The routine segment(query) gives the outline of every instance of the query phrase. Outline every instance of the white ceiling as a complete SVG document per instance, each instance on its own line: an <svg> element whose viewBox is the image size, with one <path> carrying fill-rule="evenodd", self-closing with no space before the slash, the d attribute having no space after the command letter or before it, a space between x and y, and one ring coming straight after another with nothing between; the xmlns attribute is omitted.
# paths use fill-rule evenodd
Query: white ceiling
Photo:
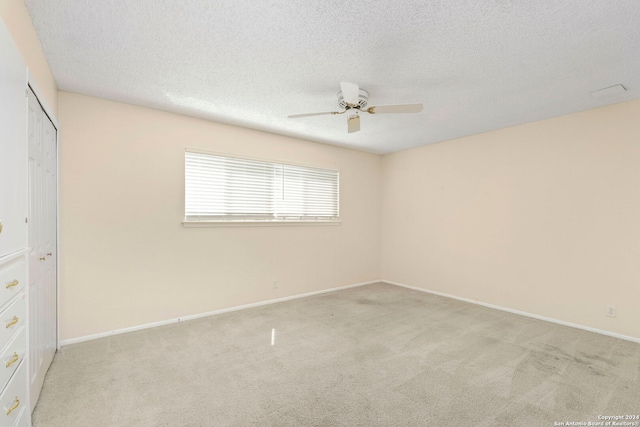
<svg viewBox="0 0 640 427"><path fill-rule="evenodd" d="M634 99L640 97L640 0L429 0L340 1L336 0L180 0L91 1L83 0L25 0L59 89L378 153L386 153ZM354 82L369 92L369 105L423 102L424 110L418 114L362 116L360 133L347 134L346 116L322 116L288 120L287 114L336 111L340 80ZM598 99L588 93L617 84L625 85L627 92Z"/></svg>

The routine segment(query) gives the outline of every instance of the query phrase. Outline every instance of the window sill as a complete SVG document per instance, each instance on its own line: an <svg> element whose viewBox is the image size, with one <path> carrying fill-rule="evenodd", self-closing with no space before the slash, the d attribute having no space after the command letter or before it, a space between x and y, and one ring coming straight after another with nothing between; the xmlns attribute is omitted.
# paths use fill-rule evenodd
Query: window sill
<svg viewBox="0 0 640 427"><path fill-rule="evenodd" d="M233 227L238 226L242 227L251 226L265 226L269 227L276 226L326 226L341 225L342 221L183 221L182 223L183 227L188 228L225 227Z"/></svg>

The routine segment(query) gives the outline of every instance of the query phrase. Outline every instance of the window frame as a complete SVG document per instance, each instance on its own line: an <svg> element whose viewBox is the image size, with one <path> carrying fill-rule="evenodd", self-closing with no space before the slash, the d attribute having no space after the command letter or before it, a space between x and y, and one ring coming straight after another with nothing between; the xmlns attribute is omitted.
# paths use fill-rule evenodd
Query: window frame
<svg viewBox="0 0 640 427"><path fill-rule="evenodd" d="M332 169L305 164L269 159L246 156L188 148L185 148L183 163L184 168L183 173L184 184L183 211L183 226L188 228L213 227L246 226L289 226L312 225L320 226L335 225L340 225L342 222L340 214L340 171L336 169ZM187 200L186 188L187 182L187 153L191 153L258 162L265 162L276 166L280 165L316 169L333 172L336 172L336 181L337 216L333 218L322 219L314 218L305 219L301 218L292 219L280 218L261 219L253 218L215 219L188 219L186 210Z"/></svg>

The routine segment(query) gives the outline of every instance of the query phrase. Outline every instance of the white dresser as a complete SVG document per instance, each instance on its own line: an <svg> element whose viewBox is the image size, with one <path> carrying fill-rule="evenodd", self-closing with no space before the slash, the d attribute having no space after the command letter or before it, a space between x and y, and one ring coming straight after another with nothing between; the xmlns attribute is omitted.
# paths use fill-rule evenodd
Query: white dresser
<svg viewBox="0 0 640 427"><path fill-rule="evenodd" d="M27 389L27 364L25 358L27 354L27 322L26 294L27 274L26 251L21 251L0 258L0 412L0 427L29 426L30 410Z"/></svg>
<svg viewBox="0 0 640 427"><path fill-rule="evenodd" d="M26 427L30 425L30 404L28 374L28 344L29 340L28 317L28 237L27 118L27 69L4 23L0 20L0 293L0 427Z"/></svg>

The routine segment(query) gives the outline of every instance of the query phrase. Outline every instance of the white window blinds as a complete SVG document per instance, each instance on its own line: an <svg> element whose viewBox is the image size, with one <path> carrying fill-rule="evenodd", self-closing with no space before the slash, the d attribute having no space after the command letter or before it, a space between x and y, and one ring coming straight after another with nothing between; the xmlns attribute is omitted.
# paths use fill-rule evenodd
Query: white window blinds
<svg viewBox="0 0 640 427"><path fill-rule="evenodd" d="M318 222L337 221L339 217L339 172L330 170L230 157L185 151L185 221L251 221L292 222L305 221Z"/></svg>

